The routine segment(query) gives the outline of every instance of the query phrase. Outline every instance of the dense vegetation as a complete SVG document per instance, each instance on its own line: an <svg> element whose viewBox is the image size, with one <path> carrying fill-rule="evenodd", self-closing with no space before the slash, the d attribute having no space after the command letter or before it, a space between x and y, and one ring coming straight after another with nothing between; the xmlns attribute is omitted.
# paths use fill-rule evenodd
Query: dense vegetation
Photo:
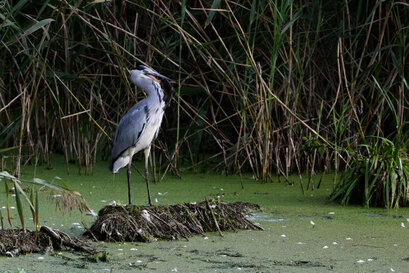
<svg viewBox="0 0 409 273"><path fill-rule="evenodd" d="M144 94L129 84L127 69L143 62L176 81L177 97L167 112L161 135L156 143L156 153L153 161L157 172L179 172L181 166L198 171L216 169L227 173L249 171L263 181L270 181L274 173L285 178L292 172L307 172L310 178L306 186L300 178L301 189L319 186L312 178L316 171L335 171L334 186L339 170L355 168L354 174L359 174L366 159L373 159L377 147L387 139L395 145L397 162L406 162L396 176L405 184L409 175L407 159L408 139L408 93L409 21L409 5L401 1L290 1L266 0L240 1L77 1L65 0L33 1L3 1L0 7L0 76L0 152L9 156L2 158L2 164L19 175L20 164L51 164L51 154L62 153L68 162L76 162L81 172L91 173L95 160L109 157L110 141L119 118ZM351 184L340 184L334 198L350 193ZM377 165L369 165L371 176L380 181ZM407 190L405 186L393 196L406 201ZM393 189L393 182L384 188Z"/></svg>

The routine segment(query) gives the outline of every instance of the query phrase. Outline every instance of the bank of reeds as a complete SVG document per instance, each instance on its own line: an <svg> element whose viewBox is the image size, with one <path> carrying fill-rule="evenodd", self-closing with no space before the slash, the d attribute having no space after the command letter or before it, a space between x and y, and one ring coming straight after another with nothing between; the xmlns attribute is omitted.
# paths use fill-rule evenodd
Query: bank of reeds
<svg viewBox="0 0 409 273"><path fill-rule="evenodd" d="M3 168L14 169L17 175L21 164L40 162L50 165L52 153L63 153L67 161L76 161L79 172L90 173L97 158L108 158L110 140L119 118L144 94L129 84L127 69L144 62L178 83L176 100L167 111L161 135L156 143L155 164L157 172L176 171L183 165L197 171L215 168L226 173L250 171L260 180L269 181L273 175L286 179L290 173L307 171L310 175L307 183L300 178L302 188L318 187L320 182L313 177L316 171L335 170L334 184L339 170L346 168L368 136L384 137L393 141L399 130L407 130L408 100L404 95L408 90L407 75L409 6L401 1L278 1L255 0L238 2L227 1L84 1L52 0L45 3L21 0L7 1L0 8L0 60L0 152L7 153L8 158L2 158ZM389 102L396 111L397 120L393 116Z"/></svg>

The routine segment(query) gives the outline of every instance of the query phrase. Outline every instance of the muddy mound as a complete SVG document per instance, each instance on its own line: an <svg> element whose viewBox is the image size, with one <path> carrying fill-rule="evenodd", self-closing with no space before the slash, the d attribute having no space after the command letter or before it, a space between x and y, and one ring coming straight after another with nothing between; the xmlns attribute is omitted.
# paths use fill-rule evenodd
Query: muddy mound
<svg viewBox="0 0 409 273"><path fill-rule="evenodd" d="M207 200L199 203L186 203L164 206L135 206L131 205L123 206L107 206L99 211L97 220L84 234L97 240L112 241L137 241L144 242L159 239L171 240L181 238L186 238L195 234L202 234L205 232L218 232L223 237L222 231L228 230L249 229L263 229L260 225L252 222L245 217L245 211L250 210L259 209L258 205L240 202L232 203L224 203L220 201L211 201Z"/></svg>
<svg viewBox="0 0 409 273"><path fill-rule="evenodd" d="M0 255L7 256L13 256L30 253L47 253L54 250L72 250L90 253L94 253L94 250L84 244L84 242L78 239L72 239L65 233L58 230L46 226L42 226L39 231L34 231L18 229L10 229L0 230Z"/></svg>

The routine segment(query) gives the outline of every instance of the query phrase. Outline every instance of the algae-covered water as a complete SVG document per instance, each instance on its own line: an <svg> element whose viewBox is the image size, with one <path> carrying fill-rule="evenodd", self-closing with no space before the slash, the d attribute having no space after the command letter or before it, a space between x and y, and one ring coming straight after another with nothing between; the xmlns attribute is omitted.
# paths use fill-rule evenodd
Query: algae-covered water
<svg viewBox="0 0 409 273"><path fill-rule="evenodd" d="M213 198L219 196L225 202L245 201L261 205L262 211L251 216L264 227L265 231L250 231L224 232L224 237L220 237L218 233L209 233L184 240L172 241L160 241L148 243L94 243L99 250L107 252L108 262L89 259L79 253L65 252L50 254L34 254L16 257L0 257L0 271L23 269L28 272L216 272L409 272L408 236L409 232L409 210L405 208L397 210L375 209L366 209L358 206L346 207L326 202L332 186L332 176L327 174L320 189L302 194L296 177L289 179L294 182L294 186L278 182L263 184L255 180L249 175L243 177L208 174L184 173L181 180L168 174L160 183L150 185L154 204L170 204L194 201L202 201L206 197ZM56 176L63 178L72 188L81 192L90 205L96 212L110 202L127 203L126 173L123 171L114 177L107 169L105 162L98 163L92 176L78 175L75 165L70 166L71 172L67 175L65 163L57 157L53 162L53 169L49 170L42 166L35 167L31 166L23 168L23 178L39 177L50 181ZM82 234L84 224L89 227L95 218L75 211L70 214L62 214L48 198L48 194L41 193L40 224L56 228L75 236ZM147 204L146 188L141 176L134 169L132 185L133 199L136 204ZM4 191L1 187L0 198L0 206L4 206ZM27 228L32 228L29 218L30 213L26 212ZM14 223L18 226L18 218L14 211ZM5 208L1 209L5 216Z"/></svg>

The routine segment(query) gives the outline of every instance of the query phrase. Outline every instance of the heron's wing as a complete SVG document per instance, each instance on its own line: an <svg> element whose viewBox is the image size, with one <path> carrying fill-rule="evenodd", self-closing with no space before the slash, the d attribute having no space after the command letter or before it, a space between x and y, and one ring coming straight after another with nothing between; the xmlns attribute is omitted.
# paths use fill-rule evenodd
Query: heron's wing
<svg viewBox="0 0 409 273"><path fill-rule="evenodd" d="M116 130L113 142L112 148L112 152L111 161L115 161L124 151L133 146L138 142L139 138L144 130L146 125L147 115L148 109L146 104L144 101L140 101L140 102L133 106L123 117L120 121Z"/></svg>

